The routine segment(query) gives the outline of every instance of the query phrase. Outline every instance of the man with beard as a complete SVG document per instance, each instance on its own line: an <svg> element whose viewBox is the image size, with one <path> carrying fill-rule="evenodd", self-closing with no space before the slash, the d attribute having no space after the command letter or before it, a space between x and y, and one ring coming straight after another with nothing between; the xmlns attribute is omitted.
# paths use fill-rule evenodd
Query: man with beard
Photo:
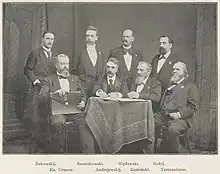
<svg viewBox="0 0 220 174"><path fill-rule="evenodd" d="M95 85L93 89L93 95L96 96L103 98L108 98L106 97L115 98L120 98L124 96L125 97L128 92L126 81L121 81L119 77L116 74L118 70L119 66L119 62L116 58L112 57L107 61L106 66L106 74L100 77L98 81Z"/></svg>
<svg viewBox="0 0 220 174"><path fill-rule="evenodd" d="M160 45L159 50L159 54L154 57L151 64L152 64L152 69L151 76L155 77L159 78L158 79L162 84L162 94L164 91L167 87L169 83L169 79L171 75L173 66L178 60L178 59L177 55L173 54L171 50L173 46L173 40L167 36L161 36L159 41Z"/></svg>
<svg viewBox="0 0 220 174"><path fill-rule="evenodd" d="M167 141L163 143L164 150L161 146L161 152L175 153L179 153L179 135L181 131L188 129L191 125L192 118L196 112L199 100L199 94L196 85L191 82L187 81L188 73L186 66L183 62L178 62L174 64L173 69L172 75L170 79L170 84L163 94L161 101L161 107L159 112L155 114L155 125L156 139L158 134L161 127L162 126L167 128Z"/></svg>
<svg viewBox="0 0 220 174"><path fill-rule="evenodd" d="M130 91L131 87L136 75L136 69L138 62L144 60L140 51L133 47L133 43L135 39L134 34L133 36L133 31L129 29L126 29L123 33L122 42L122 46L116 48L110 51L109 58L112 57L114 57L118 59L119 61L120 67L118 71L118 76L119 74L120 78L127 81L127 84Z"/></svg>
<svg viewBox="0 0 220 174"><path fill-rule="evenodd" d="M57 54L56 53L52 48L54 41L54 34L51 32L47 31L43 33L42 38L42 43L43 43L42 47L38 48L32 52L31 53L28 58L26 64L24 68L24 73L29 81L31 82L30 91L29 90L28 95L26 98L25 110L24 117L23 117L25 125L27 128L30 134L29 141L29 153L35 153L39 148L43 149L44 143L42 136L41 138L38 136L42 135L43 137L43 132L41 135L40 131L44 132L40 126L41 126L41 120L39 112L40 112L39 107L39 102L38 98L39 94L42 84L42 80L49 75L53 74L56 70L53 57Z"/></svg>
<svg viewBox="0 0 220 174"><path fill-rule="evenodd" d="M139 99L137 98L148 100L150 100L154 103L153 104L158 102L160 101L161 93L161 83L154 77L150 77L150 74L152 69L151 64L148 63L143 61L141 61L138 63L137 70L137 75L135 81L135 82L132 87L130 92L127 94L129 98L134 98Z"/></svg>
<svg viewBox="0 0 220 174"><path fill-rule="evenodd" d="M85 39L86 41L86 46L80 54L80 56L76 58L74 65L74 68L73 73L78 75L80 79L86 95L88 99L92 94L92 90L94 85L97 81L98 77L102 75L104 70L104 63L105 65L104 55L99 49L97 44L96 43L98 39L98 30L97 28L93 26L89 26L86 31L86 35Z"/></svg>
<svg viewBox="0 0 220 174"><path fill-rule="evenodd" d="M81 100L77 107L82 110L85 107L86 99L81 83L78 77L74 75L69 74L69 59L66 55L62 54L59 54L55 59L56 63L55 64L57 70L56 74L54 74L44 79L42 88L40 94L42 103L49 104L49 94L52 93L56 93L63 97L69 92L78 91L80 91L82 95ZM50 120L52 133L51 141L52 147L50 150L51 152L62 153L64 148L64 130L63 125L65 121L65 115L52 115ZM85 146L85 142L86 144L92 137L86 126L86 124L84 118L80 118L82 119L76 120L76 122L77 123L80 130L80 136L82 145ZM47 106L46 115L48 114L50 110L50 106ZM88 149L82 149L83 152L88 151Z"/></svg>

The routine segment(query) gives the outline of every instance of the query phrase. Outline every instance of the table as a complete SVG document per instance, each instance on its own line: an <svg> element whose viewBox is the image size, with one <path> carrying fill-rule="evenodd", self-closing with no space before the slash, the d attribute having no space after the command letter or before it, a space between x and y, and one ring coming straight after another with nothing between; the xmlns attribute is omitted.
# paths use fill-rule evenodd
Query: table
<svg viewBox="0 0 220 174"><path fill-rule="evenodd" d="M141 140L147 139L153 143L154 141L154 120L151 101L145 100L135 100L122 99L121 101L117 100L105 100L98 98L94 97L90 97L88 101L85 109L86 117L86 121L96 140L102 153L109 153L113 154L118 152L122 147L124 145Z"/></svg>

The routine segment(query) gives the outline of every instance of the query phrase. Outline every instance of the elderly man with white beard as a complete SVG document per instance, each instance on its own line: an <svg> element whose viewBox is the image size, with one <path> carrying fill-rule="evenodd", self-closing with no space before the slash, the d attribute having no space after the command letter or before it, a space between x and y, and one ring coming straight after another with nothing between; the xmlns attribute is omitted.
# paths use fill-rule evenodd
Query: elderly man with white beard
<svg viewBox="0 0 220 174"><path fill-rule="evenodd" d="M170 77L170 84L162 97L161 102L161 107L159 112L155 113L155 133L157 137L158 131L163 126L167 127L167 137L166 142L163 142L163 147L160 152L165 153L179 153L179 136L180 132L185 130L191 127L192 118L196 112L199 100L199 93L196 85L189 81L188 80L188 73L187 68L185 63L181 62L174 63L171 79Z"/></svg>
<svg viewBox="0 0 220 174"><path fill-rule="evenodd" d="M152 77L150 76L152 68L151 64L148 63L144 61L140 61L138 64L137 68L137 72L135 81L131 88L131 91L127 94L129 98L143 99L147 100L151 100L153 105L153 111L154 109L154 104L158 103L160 101L161 95L161 83L154 77Z"/></svg>

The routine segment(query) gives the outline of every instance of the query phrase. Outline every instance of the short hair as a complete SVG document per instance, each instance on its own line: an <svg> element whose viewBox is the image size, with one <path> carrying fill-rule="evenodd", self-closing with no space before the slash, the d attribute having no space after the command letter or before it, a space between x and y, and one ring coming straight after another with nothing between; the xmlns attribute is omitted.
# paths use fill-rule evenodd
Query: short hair
<svg viewBox="0 0 220 174"><path fill-rule="evenodd" d="M164 36L160 36L160 38L167 37L168 38L168 42L172 44L174 43L173 39L169 36L162 35Z"/></svg>
<svg viewBox="0 0 220 174"><path fill-rule="evenodd" d="M44 31L42 35L42 38L44 38L44 36L48 33L50 33L54 35L54 33L50 31L46 30L48 31Z"/></svg>
<svg viewBox="0 0 220 174"><path fill-rule="evenodd" d="M112 62L117 65L118 65L119 68L119 63L118 59L114 57L110 57L107 62L107 63L111 61Z"/></svg>
<svg viewBox="0 0 220 174"><path fill-rule="evenodd" d="M126 31L131 31L132 35L133 38L134 36L134 31L132 29L128 28L124 30L123 33Z"/></svg>
<svg viewBox="0 0 220 174"><path fill-rule="evenodd" d="M54 60L55 58L55 63L57 63L59 58L64 58L64 57L69 59L69 57L67 55L63 54L59 54L56 56L55 56Z"/></svg>
<svg viewBox="0 0 220 174"><path fill-rule="evenodd" d="M187 78L189 77L189 73L188 72L186 63L179 61L177 62L173 65L173 67L177 64L181 64L183 68L184 73L184 77Z"/></svg>
<svg viewBox="0 0 220 174"><path fill-rule="evenodd" d="M87 27L86 31L91 30L96 31L96 33L97 37L99 33L97 28L91 25Z"/></svg>
<svg viewBox="0 0 220 174"><path fill-rule="evenodd" d="M139 60L138 65L142 65L142 64L146 65L147 69L151 71L152 69L152 65L149 63L144 61L140 61Z"/></svg>

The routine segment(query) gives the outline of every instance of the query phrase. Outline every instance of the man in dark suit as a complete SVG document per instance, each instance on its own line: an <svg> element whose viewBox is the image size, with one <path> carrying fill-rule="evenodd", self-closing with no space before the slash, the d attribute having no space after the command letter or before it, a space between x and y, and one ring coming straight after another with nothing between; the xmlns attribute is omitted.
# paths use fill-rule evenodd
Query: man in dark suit
<svg viewBox="0 0 220 174"><path fill-rule="evenodd" d="M52 93L56 93L63 97L69 92L78 91L80 91L82 95L81 100L77 107L82 110L85 107L86 99L83 88L82 89L81 83L78 77L74 75L69 74L69 59L66 55L62 54L60 54L55 58L56 64L57 73L50 76L44 79L42 88L40 93L41 99L45 105L48 105L46 111L45 117L46 117L51 109L49 105L49 94ZM50 116L50 121L52 129L52 135L51 139L52 149L50 149L50 151L55 152L61 152L62 154L64 147L64 132L63 125L65 121L66 120L65 115L54 115ZM80 132L80 136L82 145L85 146L84 142L85 143L87 143L92 136L86 127L85 119L82 117L79 119L75 121L78 125ZM82 149L83 152L88 152L88 149Z"/></svg>
<svg viewBox="0 0 220 174"><path fill-rule="evenodd" d="M118 98L125 97L128 92L128 88L126 82L127 81L121 81L119 77L118 78L117 73L119 66L119 62L116 58L112 57L107 61L106 66L106 74L100 77L98 81L95 85L92 92L94 96L97 96L103 98L108 98L106 97L114 98Z"/></svg>
<svg viewBox="0 0 220 174"><path fill-rule="evenodd" d="M136 74L136 69L138 62L144 60L140 51L133 47L133 42L135 39L134 34L133 36L133 31L129 29L128 29L123 32L122 42L122 46L116 48L110 51L109 58L112 57L114 57L118 59L120 63L120 67L118 73L121 79L125 79L127 82L129 90L131 89L131 86L135 78Z"/></svg>
<svg viewBox="0 0 220 174"><path fill-rule="evenodd" d="M152 69L151 64L148 63L143 61L141 61L138 63L137 70L137 75L135 81L132 86L131 91L127 94L129 98L134 98L138 99L138 98L147 100L151 100L153 102L159 102L161 97L161 83L154 77L150 77L150 74Z"/></svg>
<svg viewBox="0 0 220 174"><path fill-rule="evenodd" d="M75 60L73 73L77 74L79 77L88 99L91 96L93 87L94 85L97 81L98 77L102 75L104 70L104 63L105 65L104 55L99 49L96 43L98 39L98 30L97 28L93 26L89 26L86 31L86 45L82 52L80 54Z"/></svg>
<svg viewBox="0 0 220 174"><path fill-rule="evenodd" d="M38 107L39 105L38 97L42 84L42 80L49 75L55 72L55 67L53 58L56 54L56 53L52 48L54 41L54 34L48 31L47 31L43 33L42 38L43 43L42 47L38 48L32 52L30 54L27 60L26 64L24 68L24 73L31 83L31 87L27 97L26 106L26 111L24 115L24 121L31 135L30 136L29 142L30 148L30 153L33 153L38 150L38 145L45 143L43 142L39 143L43 138L39 138L40 130L42 130L40 127L40 116L39 112L40 112Z"/></svg>
<svg viewBox="0 0 220 174"><path fill-rule="evenodd" d="M179 135L181 131L188 129L191 125L192 118L196 112L199 100L199 94L196 85L191 82L187 81L188 74L187 69L185 64L181 62L174 63L172 75L170 79L170 84L163 94L161 101L161 108L159 112L155 114L155 126L156 136L161 126L167 127L167 140L164 145L166 145L166 151L163 152L174 153L179 153Z"/></svg>
<svg viewBox="0 0 220 174"><path fill-rule="evenodd" d="M172 73L172 68L174 64L178 61L178 59L177 55L173 54L171 50L173 45L173 40L167 36L161 36L159 42L160 42L159 53L159 54L154 57L151 64L152 64L152 69L151 76L155 77L159 78L158 79L162 84L162 94L164 91L167 87L169 83L169 79Z"/></svg>

